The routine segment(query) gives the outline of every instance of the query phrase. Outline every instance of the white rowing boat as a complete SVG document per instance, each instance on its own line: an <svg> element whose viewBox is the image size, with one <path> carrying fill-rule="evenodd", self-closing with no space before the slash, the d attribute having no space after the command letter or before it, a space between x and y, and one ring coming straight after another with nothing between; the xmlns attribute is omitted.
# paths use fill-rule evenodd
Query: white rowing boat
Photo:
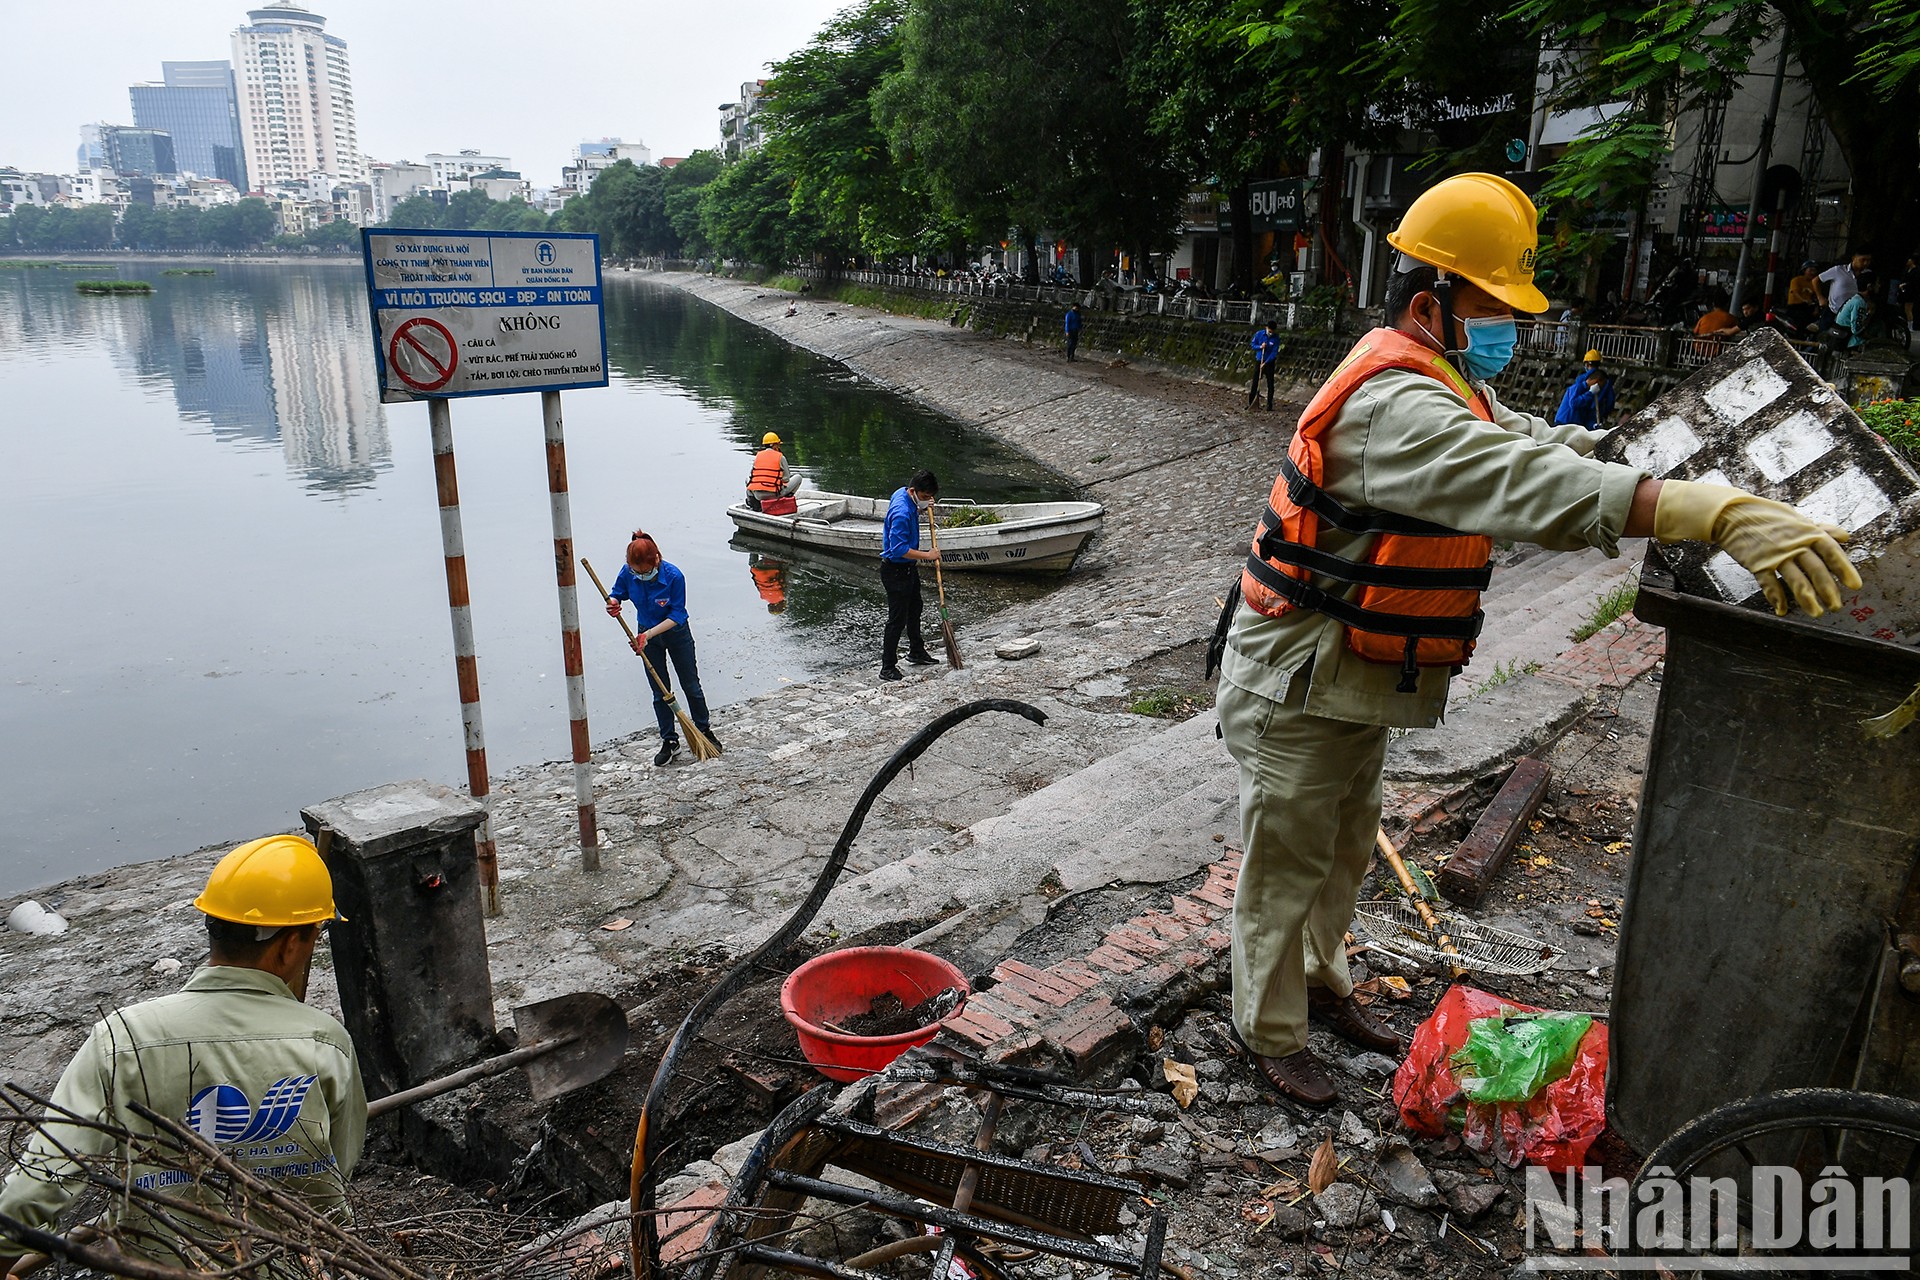
<svg viewBox="0 0 1920 1280"><path fill-rule="evenodd" d="M1030 503L978 504L964 501L939 501L935 506L943 565L950 570L1031 572L1065 572L1099 526L1105 511L1100 503L1081 501ZM764 542L802 546L878 560L888 500L816 491L799 492L795 514L769 515L740 503L727 510L740 531ZM947 527L946 520L960 510L986 510L999 518L997 523ZM927 549L932 543L923 531L920 545Z"/></svg>

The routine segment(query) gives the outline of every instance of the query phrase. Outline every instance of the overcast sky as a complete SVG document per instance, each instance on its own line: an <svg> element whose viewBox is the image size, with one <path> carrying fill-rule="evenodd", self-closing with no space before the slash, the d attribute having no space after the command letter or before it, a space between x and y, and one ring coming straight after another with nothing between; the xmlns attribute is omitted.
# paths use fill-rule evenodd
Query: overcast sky
<svg viewBox="0 0 1920 1280"><path fill-rule="evenodd" d="M656 159L718 144L718 105L736 99L740 82L765 76L765 65L797 49L849 0L316 0L309 8L327 18L327 30L348 41L361 150L376 160L418 159L428 152L473 149L507 155L534 186L553 186L575 143L611 135L646 142ZM229 33L244 22L248 4L187 0L150 5L129 0L0 0L8 54L0 83L0 166L63 174L74 170L79 126L94 121L132 123L128 85L159 80L161 60L230 59Z"/></svg>

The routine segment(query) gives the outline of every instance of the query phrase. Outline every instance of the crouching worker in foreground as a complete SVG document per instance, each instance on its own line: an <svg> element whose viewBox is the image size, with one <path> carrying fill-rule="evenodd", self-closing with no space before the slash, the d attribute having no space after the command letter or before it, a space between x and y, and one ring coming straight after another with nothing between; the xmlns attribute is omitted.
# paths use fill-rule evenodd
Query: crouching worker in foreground
<svg viewBox="0 0 1920 1280"><path fill-rule="evenodd" d="M1848 536L1780 504L1725 486L1669 480L1588 456L1599 436L1578 426L1556 427L1501 405L1486 384L1508 364L1516 341L1515 311L1542 312L1548 303L1532 282L1537 213L1520 189L1491 174L1449 177L1418 197L1388 241L1400 254L1386 297L1387 326L1365 335L1305 409L1256 530L1225 632L1217 706L1224 741L1237 764L1244 854L1232 916L1233 1023L1263 1077L1283 1096L1321 1107L1337 1099L1336 1082L1308 1045L1309 1018L1366 1048L1399 1054L1401 1038L1353 999L1344 942L1381 819L1383 765L1390 727L1434 727L1445 707L1449 681L1473 653L1493 538L1617 553L1621 536L1713 542L1754 575L1778 614L1794 602L1812 617L1841 607L1840 588L1861 585L1839 544Z"/></svg>
<svg viewBox="0 0 1920 1280"><path fill-rule="evenodd" d="M0 1275L30 1248L7 1233L14 1224L55 1233L62 1212L102 1174L127 1186L111 1192L103 1234L128 1253L174 1266L208 1269L208 1257L167 1224L170 1217L203 1239L231 1239L239 1230L209 1223L193 1206L241 1215L247 1210L225 1192L231 1180L211 1170L200 1176L175 1163L152 1163L157 1151L142 1141L159 1128L133 1109L137 1103L199 1135L249 1174L344 1222L348 1215L344 1186L362 1152L368 1106L352 1042L337 1020L303 1003L321 925L336 917L329 873L310 841L284 834L242 844L221 859L194 905L205 914L211 954L179 993L121 1008L98 1023L63 1074L52 1096L53 1110L88 1124L51 1121L38 1128L0 1190Z"/></svg>

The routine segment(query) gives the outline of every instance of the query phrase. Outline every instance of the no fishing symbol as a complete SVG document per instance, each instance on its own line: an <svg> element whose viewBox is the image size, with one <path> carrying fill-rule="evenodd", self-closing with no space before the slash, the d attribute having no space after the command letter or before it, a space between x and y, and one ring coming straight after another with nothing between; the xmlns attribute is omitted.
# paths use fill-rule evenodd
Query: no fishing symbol
<svg viewBox="0 0 1920 1280"><path fill-rule="evenodd" d="M387 353L389 366L406 386L417 392L431 392L446 387L457 368L457 347L450 331L435 320L425 317L414 317L402 323L393 333Z"/></svg>

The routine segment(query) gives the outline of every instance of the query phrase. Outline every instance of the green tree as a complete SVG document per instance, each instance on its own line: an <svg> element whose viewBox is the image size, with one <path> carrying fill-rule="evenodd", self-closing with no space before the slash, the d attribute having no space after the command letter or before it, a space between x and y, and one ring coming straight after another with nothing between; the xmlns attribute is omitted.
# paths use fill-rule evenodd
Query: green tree
<svg viewBox="0 0 1920 1280"><path fill-rule="evenodd" d="M72 213L65 235L65 242L55 247L68 249L101 250L111 247L116 223L112 209L104 204L84 205Z"/></svg>
<svg viewBox="0 0 1920 1280"><path fill-rule="evenodd" d="M1725 95L1739 77L1773 69L1751 65L1770 33L1781 30L1851 173L1853 202L1849 230L1854 244L1896 251L1920 219L1920 30L1911 3L1899 0L1646 0L1613 9L1563 0L1523 0L1516 11L1555 46L1568 50L1553 100L1559 110L1624 102L1626 108L1580 138L1553 167L1541 194L1575 216L1594 209L1630 209L1642 203L1670 146L1669 125L1679 113Z"/></svg>
<svg viewBox="0 0 1920 1280"><path fill-rule="evenodd" d="M120 246L127 249L146 250L162 249L168 246L168 219L165 211L156 209L150 205L134 203L130 205L121 216L116 233Z"/></svg>
<svg viewBox="0 0 1920 1280"><path fill-rule="evenodd" d="M932 195L977 240L999 240L1009 226L1019 227L1028 243L1041 228L1056 230L1097 253L1119 246L1138 252L1170 243L1188 182L1160 141L1142 127L1147 111L1135 97L1128 67L1140 52L1137 27L1124 0L914 0L901 26L902 67L875 95L877 117L888 131L897 157L925 172Z"/></svg>
<svg viewBox="0 0 1920 1280"><path fill-rule="evenodd" d="M791 180L762 149L726 167L714 181L701 188L700 207L701 228L706 241L722 256L741 259L775 268L807 252L819 239L818 223L808 214L794 211Z"/></svg>
<svg viewBox="0 0 1920 1280"><path fill-rule="evenodd" d="M167 226L169 248L185 249L198 247L206 242L204 223L205 211L197 206L183 205L172 209Z"/></svg>
<svg viewBox="0 0 1920 1280"><path fill-rule="evenodd" d="M1518 127L1530 102L1537 55L1524 25L1505 14L1505 5L1477 5L1458 0L1231 0L1216 13L1178 0L1179 21L1201 51L1195 59L1198 83L1175 86L1156 119L1161 128L1189 136L1201 128L1223 183L1232 189L1232 178L1276 161L1297 170L1312 150L1320 149L1322 230L1352 241L1344 181L1347 151L1424 150L1423 167L1434 176L1464 168L1503 168L1498 147Z"/></svg>
<svg viewBox="0 0 1920 1280"><path fill-rule="evenodd" d="M695 151L667 173L664 206L666 219L680 241L681 252L688 256L701 256L711 247L706 239L701 220L701 194L705 187L718 178L724 166L718 151L708 149Z"/></svg>
<svg viewBox="0 0 1920 1280"><path fill-rule="evenodd" d="M18 247L29 250L41 248L42 229L48 217L48 211L38 206L24 205L16 208L12 216L13 241Z"/></svg>
<svg viewBox="0 0 1920 1280"><path fill-rule="evenodd" d="M448 225L444 222L445 208L427 196L417 194L408 197L393 205L382 225L418 229L435 229Z"/></svg>
<svg viewBox="0 0 1920 1280"><path fill-rule="evenodd" d="M887 79L900 73L903 63L901 28L907 0L864 0L836 17L802 49L774 66L764 115L769 156L793 181L792 204L819 220L823 251L838 256L861 252L884 255L909 251L943 230L919 169L893 154L887 136L874 119L874 95Z"/></svg>

